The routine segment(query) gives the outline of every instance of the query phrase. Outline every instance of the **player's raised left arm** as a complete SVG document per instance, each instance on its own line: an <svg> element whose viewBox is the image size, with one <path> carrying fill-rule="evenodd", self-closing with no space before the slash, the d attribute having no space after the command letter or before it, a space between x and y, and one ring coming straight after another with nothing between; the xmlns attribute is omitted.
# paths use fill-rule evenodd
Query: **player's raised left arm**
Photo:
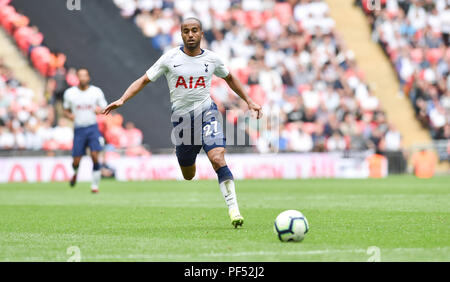
<svg viewBox="0 0 450 282"><path fill-rule="evenodd" d="M257 120L258 118L259 120L262 116L262 110L261 106L254 102L249 96L244 89L242 84L239 80L238 78L231 74L231 71L227 76L223 78L227 83L232 90L246 102L247 102L248 106L251 111L256 113Z"/></svg>

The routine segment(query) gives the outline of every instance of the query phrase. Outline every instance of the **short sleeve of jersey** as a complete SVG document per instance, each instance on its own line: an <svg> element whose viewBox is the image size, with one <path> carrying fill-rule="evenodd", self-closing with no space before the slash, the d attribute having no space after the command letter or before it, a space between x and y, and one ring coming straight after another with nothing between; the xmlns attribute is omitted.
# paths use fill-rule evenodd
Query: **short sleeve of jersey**
<svg viewBox="0 0 450 282"><path fill-rule="evenodd" d="M229 72L222 60L217 54L215 57L215 67L214 74L219 77L224 78L227 76L228 76Z"/></svg>
<svg viewBox="0 0 450 282"><path fill-rule="evenodd" d="M156 81L162 74L166 73L167 69L166 62L167 54L163 54L147 71L146 74L149 80L152 81Z"/></svg>
<svg viewBox="0 0 450 282"><path fill-rule="evenodd" d="M98 89L98 96L97 105L102 108L105 108L107 106L107 102L104 96L104 95L103 91L99 88Z"/></svg>
<svg viewBox="0 0 450 282"><path fill-rule="evenodd" d="M63 108L66 109L70 109L70 103L69 92L70 94L69 89L71 88L67 89L64 93L63 100Z"/></svg>

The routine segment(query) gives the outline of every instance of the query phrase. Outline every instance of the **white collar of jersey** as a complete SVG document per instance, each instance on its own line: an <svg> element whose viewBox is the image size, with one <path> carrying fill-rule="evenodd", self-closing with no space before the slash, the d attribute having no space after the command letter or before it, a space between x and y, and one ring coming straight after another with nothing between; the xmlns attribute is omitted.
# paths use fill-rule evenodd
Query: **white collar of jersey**
<svg viewBox="0 0 450 282"><path fill-rule="evenodd" d="M191 56L185 53L183 49L185 47L182 45L181 44L180 49L184 54L185 54L190 57L196 57L202 55L203 55L205 50L200 48L201 49L201 53L200 54L195 56Z"/></svg>

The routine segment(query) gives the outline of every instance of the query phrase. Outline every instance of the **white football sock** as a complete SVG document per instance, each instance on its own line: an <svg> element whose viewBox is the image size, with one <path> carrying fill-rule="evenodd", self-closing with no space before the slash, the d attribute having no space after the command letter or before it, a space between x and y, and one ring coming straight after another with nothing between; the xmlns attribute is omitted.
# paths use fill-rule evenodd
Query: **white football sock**
<svg viewBox="0 0 450 282"><path fill-rule="evenodd" d="M235 209L239 210L237 202L237 199L235 191L235 185L233 180L229 179L220 183L219 186L229 210L234 209Z"/></svg>
<svg viewBox="0 0 450 282"><path fill-rule="evenodd" d="M101 178L101 171L99 170L95 170L94 172L93 170L92 187L93 188L94 188L98 189L100 180Z"/></svg>

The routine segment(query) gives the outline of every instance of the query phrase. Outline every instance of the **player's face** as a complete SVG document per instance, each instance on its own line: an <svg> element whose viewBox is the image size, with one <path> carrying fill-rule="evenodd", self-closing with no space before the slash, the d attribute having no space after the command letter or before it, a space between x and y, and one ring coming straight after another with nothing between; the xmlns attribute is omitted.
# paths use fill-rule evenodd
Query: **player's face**
<svg viewBox="0 0 450 282"><path fill-rule="evenodd" d="M78 70L77 74L79 81L81 87L87 86L89 84L90 80L89 72L87 70L83 69L79 70Z"/></svg>
<svg viewBox="0 0 450 282"><path fill-rule="evenodd" d="M200 26L197 21L192 20L190 20L186 22L181 26L182 39L184 43L184 46L190 50L194 50L200 46L200 43L203 36L203 32L200 28Z"/></svg>

